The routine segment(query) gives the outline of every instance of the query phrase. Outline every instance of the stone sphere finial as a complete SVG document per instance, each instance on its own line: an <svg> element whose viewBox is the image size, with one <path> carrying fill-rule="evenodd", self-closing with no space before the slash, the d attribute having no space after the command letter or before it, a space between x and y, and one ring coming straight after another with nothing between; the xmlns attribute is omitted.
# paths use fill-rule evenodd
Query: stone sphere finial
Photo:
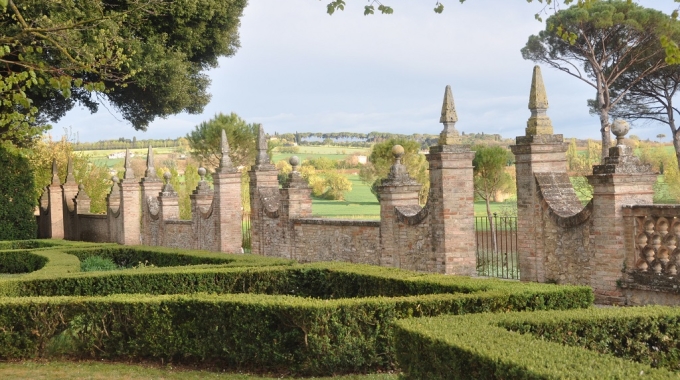
<svg viewBox="0 0 680 380"><path fill-rule="evenodd" d="M166 184L169 183L169 179L170 180L172 175L171 174L169 171L166 171L163 175L164 180L165 178Z"/></svg>
<svg viewBox="0 0 680 380"><path fill-rule="evenodd" d="M402 145L394 145L392 149L392 153L394 157L394 158L399 160L403 156L405 151Z"/></svg>
<svg viewBox="0 0 680 380"><path fill-rule="evenodd" d="M630 127L629 123L622 119L616 119L612 124L611 129L612 133L616 136L617 140L617 145L623 145L623 140L625 136L629 131Z"/></svg>
<svg viewBox="0 0 680 380"><path fill-rule="evenodd" d="M84 185L81 183L79 183L78 187L79 191L83 191L84 189Z"/></svg>
<svg viewBox="0 0 680 380"><path fill-rule="evenodd" d="M115 175L111 177L112 182L117 184L118 182L119 184L119 178Z"/></svg>
<svg viewBox="0 0 680 380"><path fill-rule="evenodd" d="M300 161L298 157L296 156L292 156L289 160L289 164L293 167L293 171L297 171L297 167L300 165Z"/></svg>
<svg viewBox="0 0 680 380"><path fill-rule="evenodd" d="M206 170L204 167L200 167L198 170L198 173L201 178L201 181L203 181L205 180Z"/></svg>

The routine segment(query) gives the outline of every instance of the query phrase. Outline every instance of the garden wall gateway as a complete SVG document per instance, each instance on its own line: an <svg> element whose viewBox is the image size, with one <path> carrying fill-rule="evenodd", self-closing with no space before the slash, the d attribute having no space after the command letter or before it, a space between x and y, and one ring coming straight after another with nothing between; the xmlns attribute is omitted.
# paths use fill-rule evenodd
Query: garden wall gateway
<svg viewBox="0 0 680 380"><path fill-rule="evenodd" d="M595 165L588 179L594 188L593 199L584 207L577 198L566 171L566 144L561 134L555 134L547 113L548 101L538 65L533 74L529 105L531 113L524 136L518 137L512 150L516 157L520 280L593 286L598 301L617 304L680 303L678 272L680 268L680 207L651 204L656 176L621 143L627 130L625 122L615 122L613 128L618 140L603 165ZM421 207L418 203L419 184L410 177L401 162L403 148L394 146L394 162L388 177L379 188L380 221L311 218L311 191L297 170L299 159L291 158L293 168L284 187L279 187L276 168L269 161L264 131L259 127L256 163L248 173L250 180L252 254L293 259L303 262L341 261L448 274L471 275L476 274L472 150L461 143L455 124L458 120L451 91L447 85L440 120L444 126L438 145L431 147L427 156L431 186L427 204ZM201 180L191 196L192 220L180 220L177 195L166 176L163 184L153 169L153 151L149 148L147 168L141 181L135 177L127 154L123 180L114 177L106 215L90 214L87 193L75 183L70 164L66 181L61 185L54 164L52 183L44 192L40 202L39 237L135 245L139 244L240 253L242 238L241 177L228 158L229 146L223 133L221 164L213 175L213 190L205 180L205 169L200 169Z"/></svg>

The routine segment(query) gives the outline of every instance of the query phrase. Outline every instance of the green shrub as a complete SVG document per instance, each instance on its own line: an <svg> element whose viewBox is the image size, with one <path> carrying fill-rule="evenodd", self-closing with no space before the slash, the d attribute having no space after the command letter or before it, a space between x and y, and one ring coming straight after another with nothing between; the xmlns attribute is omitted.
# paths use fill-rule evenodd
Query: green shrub
<svg viewBox="0 0 680 380"><path fill-rule="evenodd" d="M35 238L37 234L37 228L36 219L33 212L35 206L33 174L28 160L17 151L6 144L0 143L0 167L2 171L2 180L0 180L0 240L7 240L30 239Z"/></svg>
<svg viewBox="0 0 680 380"><path fill-rule="evenodd" d="M98 256L91 256L84 259L81 263L81 272L100 271L106 271L119 269L119 266L110 258L106 258Z"/></svg>
<svg viewBox="0 0 680 380"><path fill-rule="evenodd" d="M29 273L37 270L43 267L47 263L47 259L42 256L34 254L28 251L5 251L0 253L0 273L8 274Z"/></svg>
<svg viewBox="0 0 680 380"><path fill-rule="evenodd" d="M397 359L405 379L483 379L490 378L517 379L624 379L642 377L658 379L677 378L677 374L663 369L652 368L648 365L677 370L680 335L680 309L665 307L617 308L497 314L493 315L445 316L397 321L394 334Z"/></svg>

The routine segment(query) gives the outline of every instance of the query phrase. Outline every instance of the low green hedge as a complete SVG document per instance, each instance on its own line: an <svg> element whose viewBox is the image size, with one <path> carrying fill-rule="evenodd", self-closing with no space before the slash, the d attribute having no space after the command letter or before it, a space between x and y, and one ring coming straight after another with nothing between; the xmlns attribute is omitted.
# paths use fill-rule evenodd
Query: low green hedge
<svg viewBox="0 0 680 380"><path fill-rule="evenodd" d="M44 267L48 260L48 259L43 256L35 254L25 250L8 250L6 251L0 251L0 273L5 274L11 274L28 273L33 272Z"/></svg>
<svg viewBox="0 0 680 380"><path fill-rule="evenodd" d="M43 269L15 278L0 280L0 293L12 297L0 298L0 360L62 355L80 358L102 358L124 360L155 360L302 375L332 375L338 373L359 373L396 369L395 347L392 338L394 321L402 318L451 314L581 308L593 304L593 294L590 288L541 284L527 284L497 280L425 274L390 268L340 263L297 264L291 261L258 256L172 250L164 248L63 244L31 251L49 260ZM128 262L143 258L170 264L221 260L222 264L203 264L167 267L150 267L102 272L79 272L79 257L95 256L125 257Z"/></svg>
<svg viewBox="0 0 680 380"><path fill-rule="evenodd" d="M570 292L582 292L581 288L558 289L555 285L540 291L513 294L498 290L463 294L438 294L403 297L374 297L332 300L256 294L209 295L205 294L161 296L141 295L118 295L103 297L0 298L0 359L39 358L54 353L79 358L99 358L119 360L161 360L195 365L208 364L226 368L253 371L270 371L300 375L330 375L338 373L361 373L395 369L395 352L391 337L392 326L397 319L412 316L430 316L446 313L462 314L492 311L546 309L545 299L574 296Z"/></svg>
<svg viewBox="0 0 680 380"><path fill-rule="evenodd" d="M443 316L432 318L398 320L394 333L397 360L406 379L623 379L643 377L657 379L678 378L678 374L666 369L678 370L680 354L680 309L664 307L646 307L642 308L597 308L563 311L547 311L528 313L487 314L464 316Z"/></svg>
<svg viewBox="0 0 680 380"><path fill-rule="evenodd" d="M112 259L114 263L123 268L129 268L141 264L150 264L157 267L182 266L207 264L211 265L228 264L235 261L235 255L227 255L222 253L195 251L181 251L176 249L143 247L117 246L108 246L104 247L96 248L66 249L65 253L75 255L81 262L86 259L93 256Z"/></svg>

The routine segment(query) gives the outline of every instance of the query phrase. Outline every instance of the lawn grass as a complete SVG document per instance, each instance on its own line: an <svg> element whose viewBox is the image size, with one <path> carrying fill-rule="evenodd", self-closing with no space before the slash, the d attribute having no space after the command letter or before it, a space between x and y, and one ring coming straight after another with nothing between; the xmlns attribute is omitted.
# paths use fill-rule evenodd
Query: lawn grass
<svg viewBox="0 0 680 380"><path fill-rule="evenodd" d="M361 181L358 175L347 175L352 183L352 191L345 193L345 201L338 201L313 198L312 205L312 212L314 216L332 218L369 219L379 219L380 209L379 203L376 198L371 192L369 186ZM496 213L500 216L512 216L516 215L516 205L515 201L508 201L504 202L492 202L490 206L492 213ZM474 205L474 212L475 216L486 216L486 207L484 201L476 201Z"/></svg>
<svg viewBox="0 0 680 380"><path fill-rule="evenodd" d="M370 187L362 182L358 175L347 175L352 183L352 191L345 194L345 201L328 200L313 198L312 207L312 212L314 216L333 218L368 219L379 219L380 209L379 203L375 196L370 192Z"/></svg>
<svg viewBox="0 0 680 380"><path fill-rule="evenodd" d="M0 363L0 375L9 379L53 379L57 380L76 379L170 379L210 379L243 380L251 379L268 380L279 379L283 377L266 377L254 375L191 370L184 368L176 368L171 365L163 366L153 366L137 364L126 364L89 361L77 362L60 361L48 362L22 361L24 362L10 362ZM357 375L317 378L318 379L369 380L395 380L399 377L395 374L371 374L367 375Z"/></svg>

